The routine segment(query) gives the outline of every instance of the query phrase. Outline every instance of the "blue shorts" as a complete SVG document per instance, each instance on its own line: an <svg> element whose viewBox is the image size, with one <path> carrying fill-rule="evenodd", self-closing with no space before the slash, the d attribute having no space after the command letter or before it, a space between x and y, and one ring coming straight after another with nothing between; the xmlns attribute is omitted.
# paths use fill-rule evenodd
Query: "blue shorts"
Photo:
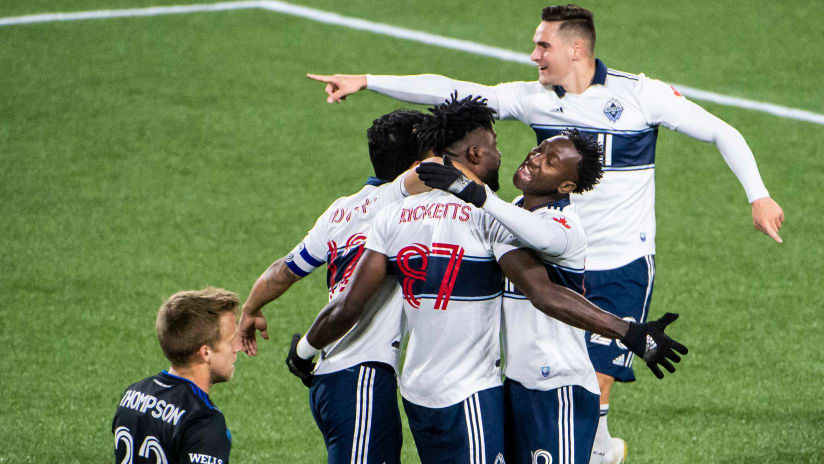
<svg viewBox="0 0 824 464"><path fill-rule="evenodd" d="M443 408L429 408L417 405L404 399L403 404L422 464L442 463L447 464L479 464L483 463L502 464L504 460L503 388L499 386L477 392L462 402Z"/></svg>
<svg viewBox="0 0 824 464"><path fill-rule="evenodd" d="M332 373L314 376L310 390L310 407L314 418L324 438L330 464L343 464L372 462L381 463L399 463L402 443L402 426L397 400L397 384L394 370L384 363L368 362Z"/></svg>
<svg viewBox="0 0 824 464"><path fill-rule="evenodd" d="M594 394L579 386L567 386L547 391L541 391L528 389L518 382L507 378L504 384L505 410L505 430L506 462L511 463L556 464L588 464L599 419L599 395Z"/></svg>
<svg viewBox="0 0 824 464"><path fill-rule="evenodd" d="M648 255L619 268L603 271L585 271L585 295L587 299L602 309L626 320L636 322L646 322L654 284L655 266L654 255ZM626 382L635 381L635 376L632 369L633 353L617 340L604 337L590 332L586 332L587 349L595 371L614 377L616 381Z"/></svg>

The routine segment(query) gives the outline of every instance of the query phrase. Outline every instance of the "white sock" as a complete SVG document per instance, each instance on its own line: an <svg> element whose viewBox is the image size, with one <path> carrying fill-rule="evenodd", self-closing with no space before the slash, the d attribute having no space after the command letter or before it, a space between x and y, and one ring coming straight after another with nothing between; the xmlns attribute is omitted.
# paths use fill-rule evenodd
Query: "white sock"
<svg viewBox="0 0 824 464"><path fill-rule="evenodd" d="M600 464L603 462L610 462L613 458L612 454L611 439L607 425L607 416L609 409L609 404L600 404L600 416L592 451L590 462L590 464Z"/></svg>

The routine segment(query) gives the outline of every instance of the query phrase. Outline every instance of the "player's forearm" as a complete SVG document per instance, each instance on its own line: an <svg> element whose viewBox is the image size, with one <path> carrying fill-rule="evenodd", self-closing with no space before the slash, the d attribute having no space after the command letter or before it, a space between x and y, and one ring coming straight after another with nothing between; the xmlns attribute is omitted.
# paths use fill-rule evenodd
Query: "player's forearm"
<svg viewBox="0 0 824 464"><path fill-rule="evenodd" d="M556 284L552 289L544 289L537 295L533 295L530 299L535 307L545 314L569 325L610 338L620 339L626 334L629 328L628 322L602 310L574 291Z"/></svg>
<svg viewBox="0 0 824 464"><path fill-rule="evenodd" d="M705 110L696 104L689 102L690 106L683 120L676 130L696 139L715 144L728 166L738 179L745 191L750 203L760 198L770 196L763 182L753 155L743 136L733 127Z"/></svg>
<svg viewBox="0 0 824 464"><path fill-rule="evenodd" d="M306 338L310 345L319 349L323 348L337 340L347 333L355 324L358 318L358 313L352 310L352 305L346 306L346 298L342 297L338 297L329 302L321 311L306 334Z"/></svg>
<svg viewBox="0 0 824 464"><path fill-rule="evenodd" d="M253 286L249 296L243 306L243 312L247 314L252 314L260 311L263 306L278 298L290 288L290 286L301 278L294 274L287 266L285 262L285 258L281 258L268 267L266 271L259 277Z"/></svg>
<svg viewBox="0 0 824 464"><path fill-rule="evenodd" d="M561 226L555 227L547 223L536 214L500 199L487 187L487 199L482 208L496 219L521 242L532 249L556 255L560 255L567 249L568 239Z"/></svg>
<svg viewBox="0 0 824 464"><path fill-rule="evenodd" d="M488 99L488 105L497 111L498 103L495 91L492 87L479 84L451 79L443 76L432 74L423 74L419 75L401 76L367 75L367 89L402 101L419 104L428 104L432 105L443 103L453 92L457 91L459 99L470 95L483 97Z"/></svg>

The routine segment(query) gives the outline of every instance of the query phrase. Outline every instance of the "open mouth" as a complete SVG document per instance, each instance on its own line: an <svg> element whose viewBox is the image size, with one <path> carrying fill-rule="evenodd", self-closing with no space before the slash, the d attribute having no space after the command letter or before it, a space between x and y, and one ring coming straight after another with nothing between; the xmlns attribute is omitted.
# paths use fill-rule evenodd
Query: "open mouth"
<svg viewBox="0 0 824 464"><path fill-rule="evenodd" d="M518 168L516 175L524 182L529 182L532 178L532 174L529 170L526 165L523 165Z"/></svg>

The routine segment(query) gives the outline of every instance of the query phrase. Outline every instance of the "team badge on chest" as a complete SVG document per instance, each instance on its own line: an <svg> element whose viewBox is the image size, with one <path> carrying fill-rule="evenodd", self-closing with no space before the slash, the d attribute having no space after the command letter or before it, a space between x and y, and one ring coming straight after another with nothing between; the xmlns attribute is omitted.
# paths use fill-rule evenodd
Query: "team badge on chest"
<svg viewBox="0 0 824 464"><path fill-rule="evenodd" d="M615 99L610 99L605 106L603 111L604 113L610 121L615 122L620 118L623 112L623 108L619 102Z"/></svg>

